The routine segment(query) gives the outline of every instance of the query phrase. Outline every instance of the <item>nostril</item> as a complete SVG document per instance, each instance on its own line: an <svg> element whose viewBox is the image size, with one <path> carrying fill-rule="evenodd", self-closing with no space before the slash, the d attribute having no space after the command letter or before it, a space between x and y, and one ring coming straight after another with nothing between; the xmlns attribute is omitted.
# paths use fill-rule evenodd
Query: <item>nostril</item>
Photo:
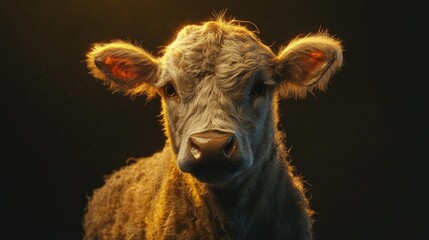
<svg viewBox="0 0 429 240"><path fill-rule="evenodd" d="M199 160L201 157L201 151L198 147L194 142L192 138L190 138L188 142L188 149L191 154L195 160Z"/></svg>
<svg viewBox="0 0 429 240"><path fill-rule="evenodd" d="M235 139L231 136L227 139L227 141L223 150L224 157L231 158L234 153L236 149L236 143Z"/></svg>

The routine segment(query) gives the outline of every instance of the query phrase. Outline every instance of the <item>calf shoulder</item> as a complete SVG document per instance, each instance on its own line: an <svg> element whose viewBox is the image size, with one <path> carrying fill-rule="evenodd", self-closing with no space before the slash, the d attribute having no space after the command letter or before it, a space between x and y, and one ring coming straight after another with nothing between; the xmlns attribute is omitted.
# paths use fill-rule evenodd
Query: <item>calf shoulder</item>
<svg viewBox="0 0 429 240"><path fill-rule="evenodd" d="M84 219L85 236L84 240L101 239L133 239L135 235L144 235L144 219L146 214L153 206L153 200L156 196L161 184L163 175L159 173L168 172L164 169L167 162L165 150L150 157L128 160L128 165L106 177L104 185L94 191L88 202Z"/></svg>

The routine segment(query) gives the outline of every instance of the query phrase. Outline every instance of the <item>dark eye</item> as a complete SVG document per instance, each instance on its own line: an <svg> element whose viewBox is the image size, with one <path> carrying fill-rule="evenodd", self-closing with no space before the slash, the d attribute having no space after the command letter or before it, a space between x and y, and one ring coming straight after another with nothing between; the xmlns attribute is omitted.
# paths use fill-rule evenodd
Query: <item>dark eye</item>
<svg viewBox="0 0 429 240"><path fill-rule="evenodd" d="M165 94L169 97L175 97L177 95L176 90L173 84L170 83L164 86L164 90Z"/></svg>
<svg viewBox="0 0 429 240"><path fill-rule="evenodd" d="M265 94L266 90L266 85L262 82L257 82L253 87L251 93L252 96L260 96L264 94Z"/></svg>

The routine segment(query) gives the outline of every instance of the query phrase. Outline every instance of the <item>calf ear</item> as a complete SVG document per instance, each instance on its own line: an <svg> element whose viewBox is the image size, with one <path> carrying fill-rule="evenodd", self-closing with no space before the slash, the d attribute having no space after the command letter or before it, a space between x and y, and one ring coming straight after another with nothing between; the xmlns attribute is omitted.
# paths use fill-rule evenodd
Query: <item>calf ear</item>
<svg viewBox="0 0 429 240"><path fill-rule="evenodd" d="M315 89L326 90L329 79L342 65L342 47L340 42L326 33L319 33L295 39L279 52L277 59L276 72L277 78L281 81L278 88L280 96L285 97L299 97L304 98L307 92L311 92Z"/></svg>
<svg viewBox="0 0 429 240"><path fill-rule="evenodd" d="M110 42L112 43L100 44L95 44L87 55L87 65L90 70L90 73L95 77L102 80L112 91L117 92L117 91L134 96L145 93L150 97L154 96L156 92L155 83L157 79L158 62L156 58L141 48L131 44L121 41Z"/></svg>

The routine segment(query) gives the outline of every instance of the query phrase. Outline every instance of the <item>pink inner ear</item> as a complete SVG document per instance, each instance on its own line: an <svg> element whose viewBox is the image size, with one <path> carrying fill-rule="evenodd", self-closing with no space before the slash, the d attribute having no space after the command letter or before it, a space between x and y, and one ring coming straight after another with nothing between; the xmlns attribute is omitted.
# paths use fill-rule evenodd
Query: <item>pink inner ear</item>
<svg viewBox="0 0 429 240"><path fill-rule="evenodd" d="M318 71L321 67L323 65L326 63L326 59L324 53L320 51L311 51L309 55L308 62L309 72L316 71L314 70Z"/></svg>
<svg viewBox="0 0 429 240"><path fill-rule="evenodd" d="M304 54L305 55L302 55L300 60L304 63L303 69L301 69L304 83L302 84L307 85L312 84L316 81L318 80L318 75L322 73L322 71L326 65L327 64L327 60L326 55L322 52L317 50L313 50L308 53L308 55Z"/></svg>
<svg viewBox="0 0 429 240"><path fill-rule="evenodd" d="M113 75L118 79L125 82L132 80L134 80L137 78L137 74L133 65L132 62L127 59L119 58L108 56L104 61L104 63L108 68Z"/></svg>

